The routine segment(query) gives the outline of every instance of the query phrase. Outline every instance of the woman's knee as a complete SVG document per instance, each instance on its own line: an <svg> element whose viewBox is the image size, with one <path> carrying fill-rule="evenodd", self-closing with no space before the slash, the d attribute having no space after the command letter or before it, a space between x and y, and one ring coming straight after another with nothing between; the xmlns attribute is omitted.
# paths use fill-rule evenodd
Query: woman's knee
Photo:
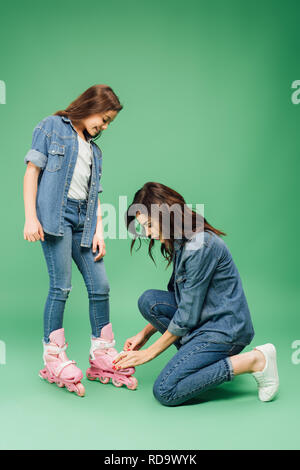
<svg viewBox="0 0 300 470"><path fill-rule="evenodd" d="M153 393L154 397L158 400L159 403L165 406L174 406L175 404L172 399L172 390L165 390L167 389L162 390L162 382L160 377L158 377L155 382L153 386Z"/></svg>
<svg viewBox="0 0 300 470"><path fill-rule="evenodd" d="M141 313L144 317L148 317L149 316L152 305L155 304L155 298L154 294L155 290L151 289L150 289L148 290L147 290L139 297L138 302L138 307Z"/></svg>

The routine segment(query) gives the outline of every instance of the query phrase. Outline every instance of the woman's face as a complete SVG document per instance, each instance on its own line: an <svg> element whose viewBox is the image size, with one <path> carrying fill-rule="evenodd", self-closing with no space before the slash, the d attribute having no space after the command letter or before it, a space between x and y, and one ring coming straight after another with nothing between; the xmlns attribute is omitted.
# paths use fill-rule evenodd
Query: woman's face
<svg viewBox="0 0 300 470"><path fill-rule="evenodd" d="M90 136L94 137L102 131L107 129L108 125L114 120L117 114L117 111L115 111L109 110L109 111L99 114L95 114L91 115L84 119L82 119L82 124L90 135Z"/></svg>
<svg viewBox="0 0 300 470"><path fill-rule="evenodd" d="M151 219L143 214L137 212L137 214L136 218L139 224L143 226L147 237L153 238L154 239L159 240L163 243L164 241L162 237L160 236L159 231L159 223L155 219Z"/></svg>

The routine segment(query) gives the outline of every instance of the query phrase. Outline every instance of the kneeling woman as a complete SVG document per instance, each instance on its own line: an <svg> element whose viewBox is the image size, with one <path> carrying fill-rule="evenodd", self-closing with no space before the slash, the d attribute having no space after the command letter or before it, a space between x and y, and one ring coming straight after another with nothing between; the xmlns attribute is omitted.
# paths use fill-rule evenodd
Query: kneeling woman
<svg viewBox="0 0 300 470"><path fill-rule="evenodd" d="M276 360L276 348L270 343L258 346L249 352L239 354L253 339L254 331L240 276L227 246L220 236L226 234L208 224L205 218L190 210L190 231L185 226L187 206L182 196L170 188L158 183L149 182L145 184L136 194L126 213L128 231L136 234L135 226L137 221L144 228L146 236L150 239L149 254L153 260L151 252L155 238L161 242L161 252L169 264L173 261L173 273L168 285L168 291L152 289L145 291L138 300L139 311L149 323L141 332L126 340L124 354L115 360L115 368L120 369L143 364L153 359L172 344L176 346L177 352L160 373L154 384L153 391L155 397L161 404L169 406L179 405L196 396L207 389L233 379L237 375L250 372L257 382L259 399L263 401L270 401L278 391L279 381ZM140 349L157 330L163 335L147 349ZM131 251L136 240L132 239Z"/></svg>

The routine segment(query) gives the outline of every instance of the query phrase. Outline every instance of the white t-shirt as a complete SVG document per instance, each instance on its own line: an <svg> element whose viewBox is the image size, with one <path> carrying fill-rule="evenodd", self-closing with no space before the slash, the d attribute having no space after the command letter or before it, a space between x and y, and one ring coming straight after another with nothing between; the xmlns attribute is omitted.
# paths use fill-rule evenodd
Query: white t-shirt
<svg viewBox="0 0 300 470"><path fill-rule="evenodd" d="M89 188L89 181L91 172L92 158L92 150L90 142L83 140L77 133L78 139L78 155L68 194L68 197L75 199L86 199L88 194Z"/></svg>

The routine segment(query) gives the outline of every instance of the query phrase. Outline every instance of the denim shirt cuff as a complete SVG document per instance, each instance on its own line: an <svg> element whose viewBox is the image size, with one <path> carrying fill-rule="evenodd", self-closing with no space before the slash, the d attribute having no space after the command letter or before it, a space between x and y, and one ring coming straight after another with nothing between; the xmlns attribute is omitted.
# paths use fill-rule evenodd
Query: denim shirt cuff
<svg viewBox="0 0 300 470"><path fill-rule="evenodd" d="M168 331L172 334L176 336L183 336L187 334L190 330L187 328L182 328L178 326L173 322L171 320L170 324L169 322Z"/></svg>
<svg viewBox="0 0 300 470"><path fill-rule="evenodd" d="M29 160L30 161L40 168L44 168L46 166L47 160L47 156L46 156L42 153L34 149L30 149L27 153L24 159L24 163L27 164Z"/></svg>

